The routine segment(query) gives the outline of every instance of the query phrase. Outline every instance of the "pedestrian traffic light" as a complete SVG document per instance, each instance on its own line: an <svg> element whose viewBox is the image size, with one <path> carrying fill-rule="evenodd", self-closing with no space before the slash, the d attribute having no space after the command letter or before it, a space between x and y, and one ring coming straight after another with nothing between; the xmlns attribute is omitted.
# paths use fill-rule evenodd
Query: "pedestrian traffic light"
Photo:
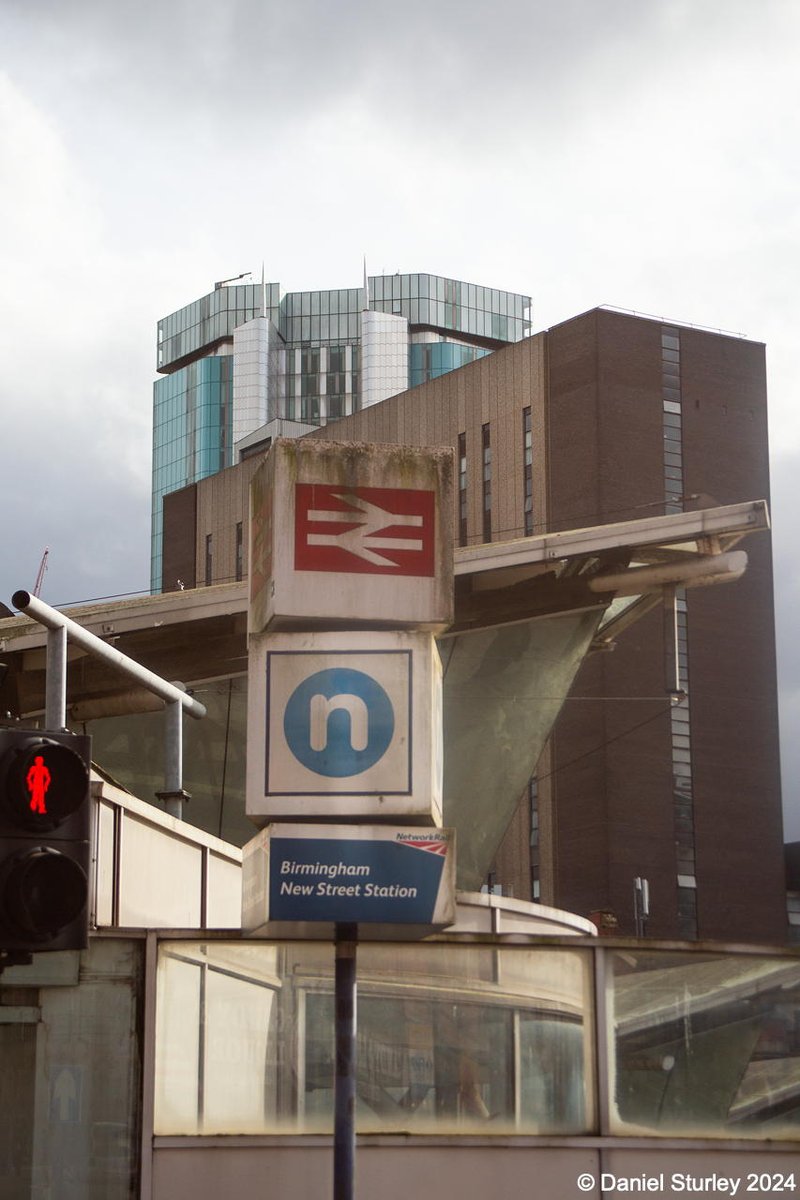
<svg viewBox="0 0 800 1200"><path fill-rule="evenodd" d="M29 952L86 948L88 936L89 848L91 738L70 733L0 728L0 951Z"/></svg>

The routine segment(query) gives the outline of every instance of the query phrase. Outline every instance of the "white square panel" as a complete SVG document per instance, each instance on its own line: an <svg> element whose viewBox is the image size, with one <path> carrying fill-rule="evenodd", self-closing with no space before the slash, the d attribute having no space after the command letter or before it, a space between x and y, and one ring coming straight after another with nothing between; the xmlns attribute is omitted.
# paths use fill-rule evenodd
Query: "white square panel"
<svg viewBox="0 0 800 1200"><path fill-rule="evenodd" d="M364 651L344 649L338 652L282 649L266 651L267 793L274 795L357 794L374 796L381 794L409 795L411 789L412 721L412 657L410 649Z"/></svg>
<svg viewBox="0 0 800 1200"><path fill-rule="evenodd" d="M247 776L247 814L258 824L279 819L328 820L409 820L426 824L441 823L442 730L441 723L441 665L434 637L428 633L360 632L269 634L251 638L249 658Z"/></svg>

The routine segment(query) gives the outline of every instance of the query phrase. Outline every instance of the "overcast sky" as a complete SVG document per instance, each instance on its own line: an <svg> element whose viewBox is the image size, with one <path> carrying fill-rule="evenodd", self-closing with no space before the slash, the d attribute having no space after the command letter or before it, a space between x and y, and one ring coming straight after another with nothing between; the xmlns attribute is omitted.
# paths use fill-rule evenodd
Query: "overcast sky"
<svg viewBox="0 0 800 1200"><path fill-rule="evenodd" d="M426 271L532 294L536 330L602 303L745 334L768 345L774 530L787 835L800 839L800 690L798 528L800 437L797 288L800 277L800 3L793 0L403 0L0 0L0 407L0 494L4 518L0 600L34 583L44 547L51 549L43 598L56 605L147 588L149 579L149 488L156 321L226 278L251 269L290 290L360 285L363 255L370 271Z"/></svg>

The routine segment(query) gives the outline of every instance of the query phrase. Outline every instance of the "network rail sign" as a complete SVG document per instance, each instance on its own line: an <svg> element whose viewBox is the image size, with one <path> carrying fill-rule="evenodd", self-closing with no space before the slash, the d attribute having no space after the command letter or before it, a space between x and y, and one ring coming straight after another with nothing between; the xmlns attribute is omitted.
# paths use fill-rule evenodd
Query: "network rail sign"
<svg viewBox="0 0 800 1200"><path fill-rule="evenodd" d="M453 617L452 540L454 458L452 449L277 439L250 485L250 633L298 628L315 621L442 631Z"/></svg>
<svg viewBox="0 0 800 1200"><path fill-rule="evenodd" d="M259 824L278 819L337 820L404 820L434 825L440 823L442 782L441 665L433 634L423 633L354 631L346 633L267 634L251 640L249 660L247 814Z"/></svg>
<svg viewBox="0 0 800 1200"><path fill-rule="evenodd" d="M454 831L447 829L425 830L408 828L275 824L264 830L243 849L243 929L253 933L270 921L447 925L455 920L454 863Z"/></svg>

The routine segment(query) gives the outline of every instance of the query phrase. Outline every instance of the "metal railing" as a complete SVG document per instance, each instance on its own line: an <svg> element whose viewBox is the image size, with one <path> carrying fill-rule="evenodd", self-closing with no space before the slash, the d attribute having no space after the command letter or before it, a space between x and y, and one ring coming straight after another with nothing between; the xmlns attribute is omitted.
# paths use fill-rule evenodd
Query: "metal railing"
<svg viewBox="0 0 800 1200"><path fill-rule="evenodd" d="M183 802L190 797L183 788L182 763L182 718L184 710L198 720L206 715L206 707L189 695L181 684L168 682L85 629L79 624L26 591L14 592L12 605L47 628L45 711L45 725L48 730L64 729L66 722L67 643L68 639L94 657L106 662L165 701L165 790L157 794L169 815L182 819Z"/></svg>

